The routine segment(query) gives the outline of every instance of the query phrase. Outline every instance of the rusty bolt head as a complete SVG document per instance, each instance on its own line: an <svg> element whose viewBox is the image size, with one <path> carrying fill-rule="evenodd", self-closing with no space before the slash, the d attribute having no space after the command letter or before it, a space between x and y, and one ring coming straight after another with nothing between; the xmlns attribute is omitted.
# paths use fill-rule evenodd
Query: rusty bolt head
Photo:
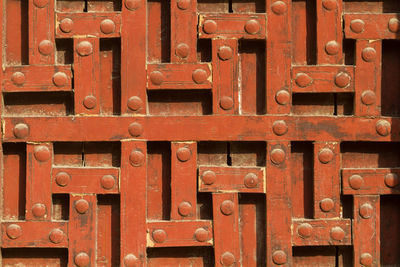
<svg viewBox="0 0 400 267"><path fill-rule="evenodd" d="M230 200L225 200L221 203L220 208L220 209L222 213L223 214L227 216L231 215L234 211L234 203Z"/></svg>
<svg viewBox="0 0 400 267"><path fill-rule="evenodd" d="M69 18L65 18L60 21L59 27L62 32L67 33L71 32L73 29L74 24L72 20Z"/></svg>
<svg viewBox="0 0 400 267"><path fill-rule="evenodd" d="M125 0L125 7L129 10L133 11L137 9L141 6L141 0Z"/></svg>
<svg viewBox="0 0 400 267"><path fill-rule="evenodd" d="M322 3L323 7L327 10L331 10L329 11L336 9L337 7L337 1L335 0L323 0Z"/></svg>
<svg viewBox="0 0 400 267"><path fill-rule="evenodd" d="M320 205L320 209L324 212L330 212L334 207L334 201L330 198L325 198L321 200Z"/></svg>
<svg viewBox="0 0 400 267"><path fill-rule="evenodd" d="M104 189L109 190L113 188L115 184L115 177L111 175L104 175L101 179L100 184L101 182L101 185Z"/></svg>
<svg viewBox="0 0 400 267"><path fill-rule="evenodd" d="M164 75L159 71L155 71L151 72L149 77L151 82L155 85L161 85L163 83L164 79Z"/></svg>
<svg viewBox="0 0 400 267"><path fill-rule="evenodd" d="M137 257L133 254L127 254L124 258L123 263L124 261L124 266L127 267L138 267L139 261Z"/></svg>
<svg viewBox="0 0 400 267"><path fill-rule="evenodd" d="M52 243L57 244L61 243L64 239L65 237L65 233L60 229L54 229L50 232L49 237L49 239Z"/></svg>
<svg viewBox="0 0 400 267"><path fill-rule="evenodd" d="M145 158L144 154L140 151L139 150L136 150L132 151L129 157L130 164L135 167L137 167L141 166L144 162Z"/></svg>
<svg viewBox="0 0 400 267"><path fill-rule="evenodd" d="M246 21L244 28L247 33L252 35L257 34L260 30L260 25L258 21L253 19Z"/></svg>
<svg viewBox="0 0 400 267"><path fill-rule="evenodd" d="M286 105L290 100L290 95L288 91L284 90L281 90L276 93L275 98L276 102L281 105Z"/></svg>
<svg viewBox="0 0 400 267"><path fill-rule="evenodd" d="M207 72L203 69L197 69L193 71L192 76L193 81L198 84L201 84L207 81L208 76Z"/></svg>
<svg viewBox="0 0 400 267"><path fill-rule="evenodd" d="M356 174L349 177L349 184L352 189L356 190L360 189L363 185L364 183L364 179L359 175Z"/></svg>
<svg viewBox="0 0 400 267"><path fill-rule="evenodd" d="M189 202L183 201L185 202L181 202L178 206L178 212L181 216L185 217L189 216L192 212L192 206Z"/></svg>
<svg viewBox="0 0 400 267"><path fill-rule="evenodd" d="M309 86L313 81L313 80L308 74L304 73L298 73L296 76L295 81L298 86L303 88Z"/></svg>
<svg viewBox="0 0 400 267"><path fill-rule="evenodd" d="M83 199L80 199L75 202L75 208L77 212L81 214L85 214L88 211L89 207L89 202L87 200Z"/></svg>
<svg viewBox="0 0 400 267"><path fill-rule="evenodd" d="M19 123L14 126L13 133L16 138L21 139L26 138L29 134L29 128L27 124L23 123Z"/></svg>
<svg viewBox="0 0 400 267"><path fill-rule="evenodd" d="M374 210L373 209L372 205L368 203L364 203L364 204L360 206L359 211L360 216L365 219L367 219L371 217L373 213Z"/></svg>
<svg viewBox="0 0 400 267"><path fill-rule="evenodd" d="M384 136L388 136L391 132L391 125L388 121L384 120L379 120L376 124L376 130L379 135Z"/></svg>
<svg viewBox="0 0 400 267"><path fill-rule="evenodd" d="M92 44L88 41L82 41L77 45L76 49L77 53L81 56L87 56L93 53L93 48Z"/></svg>
<svg viewBox="0 0 400 267"><path fill-rule="evenodd" d="M178 57L183 58L181 59L187 58L187 57L189 54L189 46L185 43L180 43L176 46L175 53Z"/></svg>
<svg viewBox="0 0 400 267"><path fill-rule="evenodd" d="M271 160L273 163L278 165L279 164L283 163L285 161L286 155L285 151L279 148L278 148L271 150Z"/></svg>
<svg viewBox="0 0 400 267"><path fill-rule="evenodd" d="M162 243L166 240L167 236L166 232L164 230L160 229L157 229L152 232L152 237L154 241L158 243Z"/></svg>
<svg viewBox="0 0 400 267"><path fill-rule="evenodd" d="M184 162L188 161L191 157L192 153L190 149L191 148L185 147L181 147L177 150L176 155L179 161Z"/></svg>
<svg viewBox="0 0 400 267"><path fill-rule="evenodd" d="M38 145L40 146L35 146L34 151L34 156L37 161L44 162L48 161L50 159L51 155L50 151L48 147L43 145Z"/></svg>
<svg viewBox="0 0 400 267"><path fill-rule="evenodd" d="M19 225L15 224L11 224L7 226L6 231L7 236L11 239L15 239L19 238L22 234L22 229Z"/></svg>
<svg viewBox="0 0 400 267"><path fill-rule="evenodd" d="M345 88L349 86L350 84L351 79L349 75L348 74L344 72L341 72L337 74L335 78L335 85L340 88Z"/></svg>
<svg viewBox="0 0 400 267"><path fill-rule="evenodd" d="M230 252L224 252L221 256L221 262L222 266L232 266L235 262L235 256Z"/></svg>
<svg viewBox="0 0 400 267"><path fill-rule="evenodd" d="M350 29L355 33L361 33L365 30L364 29L365 24L363 20L359 19L355 19L350 22Z"/></svg>
<svg viewBox="0 0 400 267"><path fill-rule="evenodd" d="M367 47L362 50L362 59L367 62L371 62L375 60L376 56L376 50L372 47Z"/></svg>
<svg viewBox="0 0 400 267"><path fill-rule="evenodd" d="M11 80L15 85L20 86L24 84L25 82L25 76L22 72L16 71L18 72L14 72L11 77Z"/></svg>
<svg viewBox="0 0 400 267"><path fill-rule="evenodd" d="M55 177L55 183L56 181L57 185L62 186L62 187L67 186L70 181L70 179L71 179L69 174L65 172L59 172Z"/></svg>
<svg viewBox="0 0 400 267"><path fill-rule="evenodd" d="M221 46L218 50L218 55L220 59L226 61L224 60L228 60L231 59L233 55L233 51L231 47L224 45L225 46Z"/></svg>
<svg viewBox="0 0 400 267"><path fill-rule="evenodd" d="M201 177L202 180L205 185L212 185L216 180L216 176L215 172L209 170L204 172L203 173Z"/></svg>
<svg viewBox="0 0 400 267"><path fill-rule="evenodd" d="M197 230L196 228L195 235L195 239L199 242L205 242L205 241L209 240L209 233L206 229L202 228L198 228Z"/></svg>
<svg viewBox="0 0 400 267"><path fill-rule="evenodd" d="M220 103L220 107L225 110L229 110L233 108L233 99L231 97L227 96L223 96L222 98L221 96Z"/></svg>
<svg viewBox="0 0 400 267"><path fill-rule="evenodd" d="M371 254L369 253L362 253L360 257L360 262L362 265L367 267L372 266L373 262L373 258Z"/></svg>
<svg viewBox="0 0 400 267"><path fill-rule="evenodd" d="M129 134L133 137L137 137L141 135L142 135L143 131L143 128L141 124L136 122L134 122L129 125L128 130Z"/></svg>
<svg viewBox="0 0 400 267"><path fill-rule="evenodd" d="M191 1L189 0L177 0L177 5L179 9L184 10L188 9L190 7Z"/></svg>
<svg viewBox="0 0 400 267"><path fill-rule="evenodd" d="M44 204L40 203L37 203L32 206L32 213L34 217L39 218L43 218L46 214L46 206Z"/></svg>
<svg viewBox="0 0 400 267"><path fill-rule="evenodd" d="M302 237L303 238L308 238L312 235L313 229L313 228L310 224L306 223L303 223L298 226L297 231L298 235Z"/></svg>
<svg viewBox="0 0 400 267"><path fill-rule="evenodd" d="M48 1L49 0L34 0L33 2L36 7L40 8L44 8L46 5L47 7Z"/></svg>
<svg viewBox="0 0 400 267"><path fill-rule="evenodd" d="M100 24L100 30L105 34L110 34L114 32L116 27L114 21L113 21L109 19L104 19Z"/></svg>
<svg viewBox="0 0 400 267"><path fill-rule="evenodd" d="M273 123L272 128L273 131L276 135L281 136L287 133L288 129L288 127L285 121L283 120L278 120Z"/></svg>
<svg viewBox="0 0 400 267"><path fill-rule="evenodd" d="M46 56L51 54L52 52L53 54L54 47L53 43L51 41L47 40L44 40L39 43L38 49L41 54Z"/></svg>
<svg viewBox="0 0 400 267"><path fill-rule="evenodd" d="M52 80L54 85L58 87L62 87L66 85L68 81L68 76L63 72L57 72L53 75Z"/></svg>
<svg viewBox="0 0 400 267"><path fill-rule="evenodd" d="M367 90L363 92L361 96L361 102L365 105L370 105L374 104L376 100L376 96L374 92L370 90Z"/></svg>
<svg viewBox="0 0 400 267"><path fill-rule="evenodd" d="M143 102L140 97L135 96L129 97L127 105L130 110L134 111L138 111L143 106Z"/></svg>
<svg viewBox="0 0 400 267"><path fill-rule="evenodd" d="M281 1L275 1L271 6L271 10L277 15L282 15L286 13L287 11L287 4L285 2Z"/></svg>
<svg viewBox="0 0 400 267"><path fill-rule="evenodd" d="M340 46L336 41L332 40L333 41L329 41L325 46L325 50L328 55L334 55L338 54L340 47Z"/></svg>
<svg viewBox="0 0 400 267"><path fill-rule="evenodd" d="M400 21L396 18L391 18L388 23L388 28L391 32L395 33L399 32L400 28Z"/></svg>
<svg viewBox="0 0 400 267"><path fill-rule="evenodd" d="M285 252L281 250L277 250L273 252L272 257L273 262L278 265L282 265L286 263L287 261L287 256Z"/></svg>
<svg viewBox="0 0 400 267"><path fill-rule="evenodd" d="M213 20L208 20L204 21L203 27L203 31L208 34L212 34L216 32L217 30L217 23Z"/></svg>
<svg viewBox="0 0 400 267"><path fill-rule="evenodd" d="M79 267L84 267L89 266L90 262L90 258L88 254L84 252L81 252L77 254L74 259L75 264Z"/></svg>
<svg viewBox="0 0 400 267"><path fill-rule="evenodd" d="M344 230L340 227L336 226L337 227L333 227L330 232L330 236L333 240L338 241L342 241L344 239L345 235L345 234Z"/></svg>
<svg viewBox="0 0 400 267"><path fill-rule="evenodd" d="M329 148L324 148L322 149L321 149L318 155L318 158L321 163L326 164L332 161L334 157L334 155L333 151Z"/></svg>
<svg viewBox="0 0 400 267"><path fill-rule="evenodd" d="M85 97L83 101L83 105L88 109L93 109L95 108L97 104L97 100L95 96L91 95L89 95Z"/></svg>
<svg viewBox="0 0 400 267"><path fill-rule="evenodd" d="M399 185L400 181L399 176L395 173L389 173L385 175L384 181L386 186L392 188L393 188Z"/></svg>
<svg viewBox="0 0 400 267"><path fill-rule="evenodd" d="M253 173L249 173L245 176L244 181L244 185L248 188L255 188L259 185L258 184L259 181L257 175Z"/></svg>

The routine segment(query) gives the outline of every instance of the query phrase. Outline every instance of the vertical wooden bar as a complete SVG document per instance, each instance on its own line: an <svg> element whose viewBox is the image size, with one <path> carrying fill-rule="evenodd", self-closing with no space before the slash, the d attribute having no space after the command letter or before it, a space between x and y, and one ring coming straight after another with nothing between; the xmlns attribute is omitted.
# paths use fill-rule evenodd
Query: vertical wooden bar
<svg viewBox="0 0 400 267"><path fill-rule="evenodd" d="M215 266L241 266L241 257L239 239L239 216L238 195L233 193L226 193L218 194L216 193L212 195L213 209L214 250L215 258Z"/></svg>
<svg viewBox="0 0 400 267"><path fill-rule="evenodd" d="M371 41L367 40L356 40L356 49L355 94L355 110L354 112L356 116L376 116L381 114L381 75L382 45L382 41L380 40Z"/></svg>
<svg viewBox="0 0 400 267"><path fill-rule="evenodd" d="M196 15L197 7L197 0L171 0L170 6L171 10L171 62L182 62L180 63L189 62L187 63L197 62L197 13ZM184 21L185 25L186 26L182 27L182 22Z"/></svg>
<svg viewBox="0 0 400 267"><path fill-rule="evenodd" d="M267 113L278 114L286 114L290 113L291 107L291 26L292 0L286 0L281 1L271 0L266 0L266 9L268 21L267 26L267 32L268 34L266 44L267 44L266 77L266 105Z"/></svg>
<svg viewBox="0 0 400 267"><path fill-rule="evenodd" d="M317 16L317 64L344 64L343 56L342 43L343 39L342 26L342 0L328 1L316 0Z"/></svg>
<svg viewBox="0 0 400 267"><path fill-rule="evenodd" d="M291 222L292 217L291 204L291 188L290 165L290 144L288 141L282 142L272 141L267 143L267 156L266 175L267 179L266 190L266 213L268 225L267 226L267 238L266 242L267 250L266 256L267 266L292 266Z"/></svg>
<svg viewBox="0 0 400 267"><path fill-rule="evenodd" d="M26 220L51 220L52 201L51 186L51 174L53 149L51 144L29 144L28 142L27 147L26 176Z"/></svg>
<svg viewBox="0 0 400 267"><path fill-rule="evenodd" d="M45 65L50 65L55 63L55 51L54 24L55 20L54 11L54 0L45 1L31 0L28 6L29 12L28 16L29 26L29 65L36 65L40 64Z"/></svg>
<svg viewBox="0 0 400 267"><path fill-rule="evenodd" d="M147 1L143 0L124 0L122 6L121 40L121 114L131 113L146 114L147 99L146 98L146 37L147 19L146 15L147 9Z"/></svg>
<svg viewBox="0 0 400 267"><path fill-rule="evenodd" d="M238 98L238 41L235 39L213 39L212 44L213 88L212 87L213 97L213 114L237 114L239 101Z"/></svg>
<svg viewBox="0 0 400 267"><path fill-rule="evenodd" d="M99 114L100 110L99 99L99 91L100 71L99 67L100 62L99 57L99 38L76 38L74 41L74 63L73 67L74 69L74 84L75 114Z"/></svg>
<svg viewBox="0 0 400 267"><path fill-rule="evenodd" d="M197 194L197 185L196 181L197 165L197 142L187 142L183 143L173 142L171 145L171 220L190 219L196 219Z"/></svg>
<svg viewBox="0 0 400 267"><path fill-rule="evenodd" d="M353 237L354 261L354 266L380 266L380 196L364 196L354 195L354 202Z"/></svg>
<svg viewBox="0 0 400 267"><path fill-rule="evenodd" d="M147 148L146 142L142 141L122 141L121 146L121 178L120 183L121 231L121 264L123 263L127 266L145 266L146 260L146 202Z"/></svg>
<svg viewBox="0 0 400 267"><path fill-rule="evenodd" d="M96 195L70 195L70 211L68 228L69 252L69 262L68 266L95 266L96 252L96 222L97 202Z"/></svg>
<svg viewBox="0 0 400 267"><path fill-rule="evenodd" d="M337 142L315 142L314 145L314 218L338 218L340 214L340 146Z"/></svg>

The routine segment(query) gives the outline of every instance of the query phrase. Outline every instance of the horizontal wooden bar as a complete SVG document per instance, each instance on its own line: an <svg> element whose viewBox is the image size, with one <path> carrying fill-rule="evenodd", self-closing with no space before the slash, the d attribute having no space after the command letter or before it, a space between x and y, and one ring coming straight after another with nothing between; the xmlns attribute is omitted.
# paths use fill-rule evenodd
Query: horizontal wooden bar
<svg viewBox="0 0 400 267"><path fill-rule="evenodd" d="M90 167L80 168L63 168L57 167L52 169L52 193L65 193L106 194L119 193L119 168L94 168Z"/></svg>
<svg viewBox="0 0 400 267"><path fill-rule="evenodd" d="M347 168L342 170L342 194L361 195L379 195L396 194L400 194L400 185L399 181L400 177L400 168L387 168L367 169L369 168L361 169L353 169Z"/></svg>
<svg viewBox="0 0 400 267"><path fill-rule="evenodd" d="M82 37L85 36L106 38L113 37L119 37L121 30L121 16L120 12L101 12L97 13L89 12L76 12L71 13L57 12L56 15L56 38L70 38L76 36Z"/></svg>
<svg viewBox="0 0 400 267"><path fill-rule="evenodd" d="M59 222L37 221L9 221L5 222L3 221L1 225L2 231L2 247L6 248L17 247L68 247L68 227L67 222Z"/></svg>
<svg viewBox="0 0 400 267"><path fill-rule="evenodd" d="M340 65L334 66L330 65L328 66L296 66L292 68L292 91L295 93L333 93L354 92L354 67Z"/></svg>
<svg viewBox="0 0 400 267"><path fill-rule="evenodd" d="M210 141L228 141L235 140L248 141L281 140L300 141L304 140L325 141L400 141L400 118L368 118L321 116L229 116L221 115L219 116L176 116L122 117L104 116L38 117L9 117L3 116L3 142L30 141L116 141L134 138L152 141L161 140L190 141L194 140L199 141L205 140ZM17 130L24 128L28 131Z"/></svg>
<svg viewBox="0 0 400 267"><path fill-rule="evenodd" d="M265 173L264 168L256 167L237 167L199 166L199 177L198 186L200 192L229 192L252 193L265 193Z"/></svg>
<svg viewBox="0 0 400 267"><path fill-rule="evenodd" d="M311 246L340 245L352 245L351 219L321 219L311 220L303 219L299 220L297 219L293 219L292 224L292 246Z"/></svg>
<svg viewBox="0 0 400 267"><path fill-rule="evenodd" d="M211 89L212 76L211 71L211 65L206 63L200 64L147 64L147 75L148 79L147 84L147 89Z"/></svg>
<svg viewBox="0 0 400 267"><path fill-rule="evenodd" d="M7 67L4 73L3 88L3 92L37 92L60 91L72 91L71 83L72 77L71 66L67 65L50 66L38 65L26 65L24 66Z"/></svg>
<svg viewBox="0 0 400 267"><path fill-rule="evenodd" d="M367 39L371 40L382 39L399 39L400 37L399 33L397 31L398 20L400 16L400 13L376 13L354 14L350 13L344 15L344 23L345 27L344 29L346 38L355 39Z"/></svg>
<svg viewBox="0 0 400 267"><path fill-rule="evenodd" d="M259 14L223 14L219 13L217 14L201 14L199 17L199 38L215 38L220 37L231 38L258 39L266 39L266 19L265 15Z"/></svg>
<svg viewBox="0 0 400 267"><path fill-rule="evenodd" d="M147 223L147 247L172 247L195 246L213 246L213 235L212 222L208 220L196 220L194 221L156 221Z"/></svg>

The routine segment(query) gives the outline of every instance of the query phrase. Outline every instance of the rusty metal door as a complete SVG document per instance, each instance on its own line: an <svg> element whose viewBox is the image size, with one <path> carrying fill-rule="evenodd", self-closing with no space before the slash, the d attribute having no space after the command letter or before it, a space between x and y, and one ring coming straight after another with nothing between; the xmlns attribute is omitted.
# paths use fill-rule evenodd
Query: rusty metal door
<svg viewBox="0 0 400 267"><path fill-rule="evenodd" d="M327 266L400 266L400 142L400 2L396 0L94 0L0 0L2 24L1 119L2 138L1 221L1 266L150 266L207 266Z"/></svg>

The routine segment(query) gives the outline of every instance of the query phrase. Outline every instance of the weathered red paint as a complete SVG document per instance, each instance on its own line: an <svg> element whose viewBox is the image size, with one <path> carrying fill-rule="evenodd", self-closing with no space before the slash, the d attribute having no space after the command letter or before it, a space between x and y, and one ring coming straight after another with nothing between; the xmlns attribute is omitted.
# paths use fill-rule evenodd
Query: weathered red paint
<svg viewBox="0 0 400 267"><path fill-rule="evenodd" d="M400 6L397 1L309 0L171 0L32 0L26 1L0 0L3 36L1 40L2 84L1 118L2 146L0 162L2 167L1 226L1 266L237 266L400 266L400 197L400 135L399 72Z"/></svg>

